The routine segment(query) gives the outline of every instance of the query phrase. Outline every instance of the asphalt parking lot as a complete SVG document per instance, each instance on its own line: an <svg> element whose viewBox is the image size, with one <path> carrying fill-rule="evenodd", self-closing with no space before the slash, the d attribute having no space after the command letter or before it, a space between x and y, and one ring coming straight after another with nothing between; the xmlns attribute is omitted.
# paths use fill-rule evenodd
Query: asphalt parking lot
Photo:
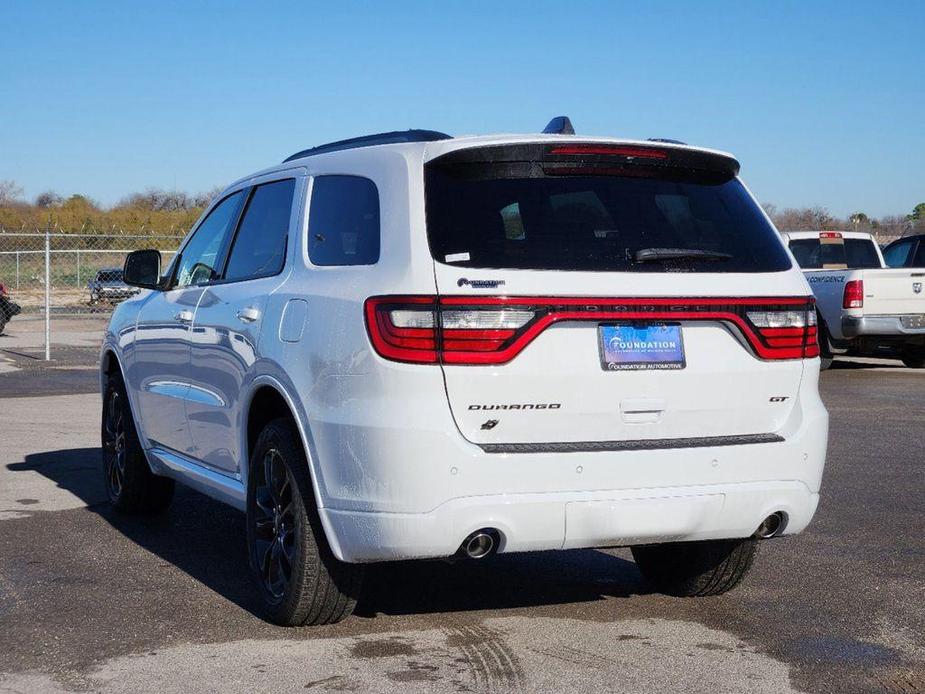
<svg viewBox="0 0 925 694"><path fill-rule="evenodd" d="M822 376L822 392L831 414L830 447L821 503L814 524L801 536L767 542L746 584L723 597L683 600L648 593L627 551L580 551L502 556L480 563L412 562L374 567L356 615L336 626L285 630L257 618L246 568L241 515L191 491L180 491L168 514L153 520L115 515L105 504L98 449L99 405L94 364L98 324L62 322L51 367L35 359L41 344L24 324L11 323L0 342L0 692L85 691L122 692L375 691L856 692L925 693L925 375L885 361L845 361Z"/></svg>

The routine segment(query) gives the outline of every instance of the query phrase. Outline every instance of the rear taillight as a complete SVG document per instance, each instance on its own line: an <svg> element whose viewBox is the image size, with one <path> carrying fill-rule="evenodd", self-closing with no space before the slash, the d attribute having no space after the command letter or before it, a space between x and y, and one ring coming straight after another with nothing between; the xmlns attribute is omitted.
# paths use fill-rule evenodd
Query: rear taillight
<svg viewBox="0 0 925 694"><path fill-rule="evenodd" d="M408 297L379 297L367 299L365 306L367 328L374 347L381 356L391 360L415 363L437 363L438 359L436 339L436 298L430 297L412 296Z"/></svg>
<svg viewBox="0 0 925 694"><path fill-rule="evenodd" d="M500 350L521 329L535 317L535 312L521 307L480 307L454 308L432 297L375 297L366 301L366 317L371 339L379 354L392 360L416 363L437 363L439 354L446 363L480 364L507 361Z"/></svg>
<svg viewBox="0 0 925 694"><path fill-rule="evenodd" d="M757 330L758 334L769 347L778 351L776 358L781 359L819 356L815 308L811 307L792 310L747 310L746 315L749 321Z"/></svg>
<svg viewBox="0 0 925 694"><path fill-rule="evenodd" d="M0 283L0 296L6 296L8 292L7 288L1 281Z"/></svg>
<svg viewBox="0 0 925 694"><path fill-rule="evenodd" d="M854 308L863 308L864 291L863 280L851 280L845 283L843 298L843 308L847 309Z"/></svg>
<svg viewBox="0 0 925 694"><path fill-rule="evenodd" d="M660 298L655 299L574 297L558 298L543 297L427 296L381 296L368 299L365 305L366 322L372 344L380 356L395 361L425 364L441 363L467 365L502 364L514 358L549 325L560 321L615 322L713 321L733 324L758 358L769 360L819 356L814 300L805 297L765 298Z"/></svg>

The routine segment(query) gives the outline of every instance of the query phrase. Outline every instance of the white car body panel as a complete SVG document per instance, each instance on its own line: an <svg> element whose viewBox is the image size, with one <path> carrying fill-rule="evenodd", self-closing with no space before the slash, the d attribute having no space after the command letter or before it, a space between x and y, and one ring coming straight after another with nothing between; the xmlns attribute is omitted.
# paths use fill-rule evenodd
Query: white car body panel
<svg viewBox="0 0 925 694"><path fill-rule="evenodd" d="M363 317L364 300L375 295L485 295L499 291L458 286L458 279L504 279L504 295L616 297L803 297L810 292L799 269L766 274L549 272L463 269L432 260L426 237L423 162L458 148L513 142L630 142L616 139L557 136L495 136L369 147L307 157L239 180L224 193L287 176L297 178L284 272L276 277L167 292L144 291L116 307L103 346L103 370L115 359L124 376L140 436L153 469L241 509L247 482L247 422L250 403L260 388L273 388L285 399L303 439L322 522L336 557L355 562L452 555L469 532L484 527L498 528L503 538L500 552L749 536L771 512L786 513L785 535L803 530L815 511L825 458L828 416L818 394L818 359L759 360L721 323L682 324L689 367L680 372L604 372L599 364L595 324L560 323L546 330L513 361L497 366L444 366L401 363L385 359L373 350ZM333 173L371 178L380 193L381 259L374 265L319 267L309 261L307 235L313 177ZM774 433L776 442L623 451L490 453L476 444L677 439ZM467 407L470 403L561 401L554 421L539 412L506 412L495 429L481 430L487 414ZM236 314L247 308L257 312L255 321L240 321ZM172 320L183 309L193 312L189 323Z"/></svg>

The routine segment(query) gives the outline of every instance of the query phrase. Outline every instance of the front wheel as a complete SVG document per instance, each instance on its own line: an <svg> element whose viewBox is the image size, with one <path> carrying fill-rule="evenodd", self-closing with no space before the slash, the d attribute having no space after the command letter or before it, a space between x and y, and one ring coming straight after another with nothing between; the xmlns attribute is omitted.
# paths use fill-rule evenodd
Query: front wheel
<svg viewBox="0 0 925 694"><path fill-rule="evenodd" d="M105 483L110 503L121 512L135 514L153 514L163 511L171 502L174 491L174 483L172 479L155 475L151 472L138 437L124 383L119 375L111 373L108 377L104 395L101 432L102 456Z"/></svg>
<svg viewBox="0 0 925 694"><path fill-rule="evenodd" d="M352 613L362 582L363 566L339 561L334 555L326 539L315 502L307 462L299 436L292 422L286 419L278 419L267 424L259 436L250 458L247 497L247 542L251 568L263 601L265 613L272 622L285 626L314 625L338 622Z"/></svg>
<svg viewBox="0 0 925 694"><path fill-rule="evenodd" d="M750 569L758 549L758 539L746 538L636 546L631 548L634 559L643 576L657 590L666 594L684 597L719 595L730 590L739 584Z"/></svg>

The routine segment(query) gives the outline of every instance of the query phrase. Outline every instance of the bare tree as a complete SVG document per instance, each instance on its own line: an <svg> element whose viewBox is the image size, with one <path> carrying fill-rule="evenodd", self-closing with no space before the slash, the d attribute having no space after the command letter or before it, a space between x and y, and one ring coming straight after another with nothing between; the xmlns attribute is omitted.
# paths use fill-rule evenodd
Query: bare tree
<svg viewBox="0 0 925 694"><path fill-rule="evenodd" d="M830 229L836 225L836 221L826 208L817 206L812 208L787 208L779 212L775 206L765 206L766 210L772 209L769 213L778 229L783 231L792 230L817 230Z"/></svg>
<svg viewBox="0 0 925 694"><path fill-rule="evenodd" d="M206 207L223 191L223 187L217 187L208 191L199 193L193 196L192 199L195 207Z"/></svg>
<svg viewBox="0 0 925 694"><path fill-rule="evenodd" d="M0 180L0 206L4 205L8 205L19 200L23 193L23 189L12 180Z"/></svg>

